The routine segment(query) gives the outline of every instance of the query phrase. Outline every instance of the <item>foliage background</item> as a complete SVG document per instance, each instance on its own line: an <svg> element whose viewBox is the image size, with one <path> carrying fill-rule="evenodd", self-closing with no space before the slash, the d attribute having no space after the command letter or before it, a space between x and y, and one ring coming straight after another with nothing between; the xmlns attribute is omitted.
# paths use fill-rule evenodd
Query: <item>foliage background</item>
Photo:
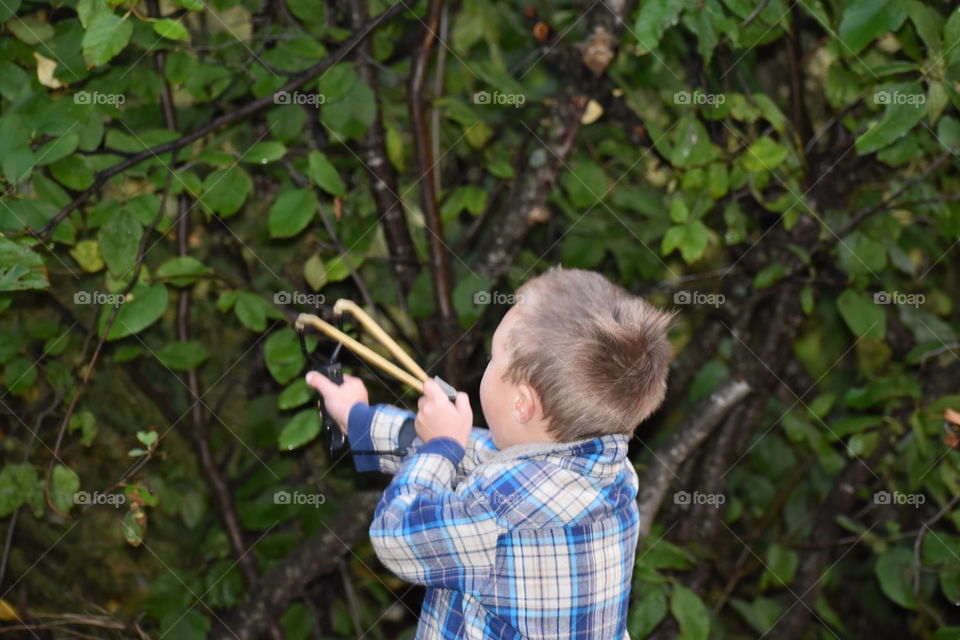
<svg viewBox="0 0 960 640"><path fill-rule="evenodd" d="M291 319L343 296L360 301L430 369L474 394L505 295L550 264L596 269L657 304L681 309L672 337L677 350L666 404L639 432L631 456L640 472L647 537L639 549L629 626L633 638L960 638L959 437L943 421L944 409L960 406L957 292L960 17L956 2L904 0L673 0L501 3L486 0L348 3L335 0L63 0L0 0L0 231L0 429L1 630L7 637L274 638L412 637L422 591L394 579L377 563L364 534L382 479L362 477L324 452ZM378 400L413 406L414 397L353 362ZM282 504L277 491L302 492L319 504Z"/></svg>

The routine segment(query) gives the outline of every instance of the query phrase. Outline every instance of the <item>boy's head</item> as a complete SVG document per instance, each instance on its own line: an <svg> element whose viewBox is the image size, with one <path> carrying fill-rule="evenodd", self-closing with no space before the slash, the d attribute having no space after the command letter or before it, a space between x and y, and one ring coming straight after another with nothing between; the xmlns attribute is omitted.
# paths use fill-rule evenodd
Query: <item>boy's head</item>
<svg viewBox="0 0 960 640"><path fill-rule="evenodd" d="M537 441L571 441L615 433L632 434L636 425L655 411L665 397L667 372L673 350L665 334L673 315L657 309L594 272L554 267L520 287L516 293L517 302L503 318L494 335L491 356L479 390L482 408L497 448Z"/></svg>

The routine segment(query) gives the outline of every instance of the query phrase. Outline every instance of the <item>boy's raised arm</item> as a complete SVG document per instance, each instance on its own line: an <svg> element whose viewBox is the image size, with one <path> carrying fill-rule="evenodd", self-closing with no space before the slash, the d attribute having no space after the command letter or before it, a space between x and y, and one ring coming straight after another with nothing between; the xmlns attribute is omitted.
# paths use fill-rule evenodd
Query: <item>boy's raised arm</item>
<svg viewBox="0 0 960 640"><path fill-rule="evenodd" d="M358 471L379 471L391 474L396 473L403 461L424 444L415 432L414 421L417 414L388 404L369 405L358 403L350 410L348 425L348 437L352 449L387 451L399 448L406 451L406 455L354 455L354 462ZM488 429L473 426L462 460L457 468L457 478L464 478L481 460L482 451L496 450Z"/></svg>
<svg viewBox="0 0 960 640"><path fill-rule="evenodd" d="M328 411L348 437L352 450L404 451L404 454L385 455L353 454L354 462L357 471L378 471L391 474L396 473L403 461L423 444L423 440L417 435L414 424L417 414L388 404L369 405L367 391L361 380L353 376L345 375L342 385L335 384L317 372L309 372L307 376L307 383L322 394ZM480 462L481 451L495 449L488 430L473 427L466 442L465 454L458 468L458 476L462 478Z"/></svg>

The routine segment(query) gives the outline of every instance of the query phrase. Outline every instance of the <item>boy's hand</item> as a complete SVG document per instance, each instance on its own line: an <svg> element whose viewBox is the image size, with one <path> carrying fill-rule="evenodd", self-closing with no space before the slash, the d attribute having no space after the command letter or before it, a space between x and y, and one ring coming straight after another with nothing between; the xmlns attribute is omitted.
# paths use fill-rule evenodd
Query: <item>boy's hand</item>
<svg viewBox="0 0 960 640"><path fill-rule="evenodd" d="M467 394L462 392L457 394L456 404L451 402L438 384L430 379L424 382L424 394L418 401L418 411L415 422L416 432L423 442L439 437L452 437L465 448L469 439L472 427L472 411Z"/></svg>
<svg viewBox="0 0 960 640"><path fill-rule="evenodd" d="M306 383L320 392L323 397L325 408L329 415L338 425L343 433L347 434L347 424L350 409L359 401L369 405L369 396L364 384L359 378L347 374L343 374L343 383L338 385L317 371L309 371L306 376Z"/></svg>

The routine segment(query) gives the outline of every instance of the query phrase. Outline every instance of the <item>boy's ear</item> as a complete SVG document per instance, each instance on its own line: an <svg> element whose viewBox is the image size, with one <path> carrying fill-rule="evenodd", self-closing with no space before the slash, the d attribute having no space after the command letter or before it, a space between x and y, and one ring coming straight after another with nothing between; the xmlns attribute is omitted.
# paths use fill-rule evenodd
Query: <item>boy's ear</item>
<svg viewBox="0 0 960 640"><path fill-rule="evenodd" d="M537 414L539 410L540 404L539 396L531 386L525 383L522 383L517 386L512 409L515 420L519 423L524 424L532 420Z"/></svg>

